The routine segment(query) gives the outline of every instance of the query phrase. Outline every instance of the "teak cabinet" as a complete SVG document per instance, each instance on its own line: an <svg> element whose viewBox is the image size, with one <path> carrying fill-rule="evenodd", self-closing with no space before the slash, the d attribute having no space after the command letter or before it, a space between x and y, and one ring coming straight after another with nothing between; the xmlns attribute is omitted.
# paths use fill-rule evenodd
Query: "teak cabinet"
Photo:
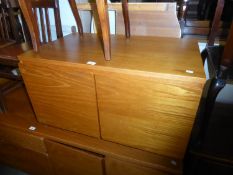
<svg viewBox="0 0 233 175"><path fill-rule="evenodd" d="M197 44L195 40L148 37L133 37L128 41L122 36L112 36L112 61L106 62L100 48L101 44L95 35L87 35L83 37L73 34L46 45L42 46L39 53L31 51L20 56L20 62L19 66L38 121L43 124L73 132L96 138L102 140L119 144L178 160L182 160L186 149L205 81L205 77ZM48 149L52 156L53 163L58 165L60 159L55 154L54 150L64 147L52 144ZM95 169L101 174L101 166L102 158L97 156L95 160L92 155ZM139 173L143 170L133 165L132 172ZM71 148L59 153L70 155ZM74 155L89 156L78 151ZM64 159L64 165L73 166L68 162ZM154 171L149 169L148 174ZM90 66L90 61L95 64ZM119 168L115 167L117 172Z"/></svg>

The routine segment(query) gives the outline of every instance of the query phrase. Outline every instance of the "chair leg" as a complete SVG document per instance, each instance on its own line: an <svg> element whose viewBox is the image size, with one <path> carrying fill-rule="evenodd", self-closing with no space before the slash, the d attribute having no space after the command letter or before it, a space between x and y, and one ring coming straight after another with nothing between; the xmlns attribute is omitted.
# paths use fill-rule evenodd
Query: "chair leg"
<svg viewBox="0 0 233 175"><path fill-rule="evenodd" d="M7 108L5 102L4 96L14 90L22 86L23 85L23 81L13 81L8 83L7 83L0 88L0 113L5 113L7 112Z"/></svg>
<svg viewBox="0 0 233 175"><path fill-rule="evenodd" d="M5 113L6 111L6 106L5 106L3 93L4 92L0 91L0 113Z"/></svg>

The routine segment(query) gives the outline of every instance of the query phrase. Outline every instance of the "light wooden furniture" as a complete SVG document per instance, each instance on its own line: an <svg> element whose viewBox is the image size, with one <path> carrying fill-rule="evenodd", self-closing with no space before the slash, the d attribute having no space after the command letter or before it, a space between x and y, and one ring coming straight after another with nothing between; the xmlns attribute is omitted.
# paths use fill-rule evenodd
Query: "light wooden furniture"
<svg viewBox="0 0 233 175"><path fill-rule="evenodd" d="M126 168L128 174L144 174L148 175L157 174L182 174L182 163L192 127L195 118L205 81L205 77L196 40L141 36L133 36L128 39L123 35L109 36L107 5L105 1L98 0L96 6L101 22L103 41L99 40L98 35L73 33L65 37L41 46L39 50L30 51L19 56L20 61L19 65L35 114L31 113L29 103L25 95L20 96L26 105L16 112L11 101L6 105L9 109L13 108L12 112L4 115L0 120L0 125L23 132L30 138L32 148L28 148L28 143L23 141L21 145L16 141L24 138L21 134L10 135L6 143L21 149L38 153L46 160L46 170L52 174L94 174L103 175L124 174ZM9 95L12 99L18 93L23 94L21 90ZM25 168L16 161L16 165ZM38 168L32 168L30 171L34 171ZM21 159L26 158L20 154ZM105 61L110 58L111 55L111 61ZM101 51L104 46L105 52ZM13 138L16 142L9 140Z"/></svg>
<svg viewBox="0 0 233 175"><path fill-rule="evenodd" d="M31 174L65 174L69 173L80 174L91 174L94 172L100 174L104 172L106 174L113 174L116 172L120 174L128 173L142 173L151 174L155 173L160 174L168 174L173 175L182 173L182 163L180 160L162 156L148 152L110 142L76 133L44 125L37 122L24 89L23 87L16 89L5 96L8 109L8 113L0 115L0 148L0 162L18 168ZM15 105L20 106L20 108L15 108ZM30 130L32 126L36 130ZM124 167L121 169L118 167Z"/></svg>
<svg viewBox="0 0 233 175"><path fill-rule="evenodd" d="M124 36L112 36L112 62L104 62L104 56L101 51L101 44L96 35L86 35L82 38L76 33L52 43L41 47L40 53L28 52L20 56L20 69L23 77L36 114L37 119L42 123L85 134L91 136L99 137L105 140L114 142L152 152L162 155L179 159L183 158L197 110L205 79L197 44L195 40L184 40L168 38L131 37L129 41L125 40ZM89 61L96 62L95 66L89 65Z"/></svg>

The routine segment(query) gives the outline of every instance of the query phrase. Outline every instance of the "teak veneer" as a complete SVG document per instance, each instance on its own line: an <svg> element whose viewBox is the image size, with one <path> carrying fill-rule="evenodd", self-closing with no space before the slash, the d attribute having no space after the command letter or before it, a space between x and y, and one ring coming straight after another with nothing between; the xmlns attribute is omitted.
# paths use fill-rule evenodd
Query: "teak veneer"
<svg viewBox="0 0 233 175"><path fill-rule="evenodd" d="M111 36L112 50L112 61L104 61L104 54L102 53L101 44L96 35L85 35L81 37L77 34L73 34L46 45L42 46L40 52L36 53L32 51L19 56L20 62L20 69L36 114L38 121L42 123L94 137L162 155L179 159L183 158L201 96L203 86L205 82L205 77L197 43L195 40L152 37L133 37L129 40L125 40L124 36ZM97 64L93 66L88 64L89 60Z"/></svg>
<svg viewBox="0 0 233 175"><path fill-rule="evenodd" d="M67 36L49 44L42 46L40 52L38 53L31 51L21 55L19 57L22 63L27 62L32 62L48 64L52 63L58 65L66 65L84 68L88 70L105 71L120 72L130 74L129 70L142 75L152 75L176 77L189 77L186 81L193 79L201 80L199 82L204 82L205 76L202 64L200 58L200 54L198 49L197 40L154 37L138 36L132 36L130 40L126 40L123 35L111 35L112 51L112 61L105 61L103 53L101 49L101 43L98 39L97 35L89 34L85 34L83 38L76 34L71 34ZM87 65L88 60L96 62L96 66ZM193 70L195 74L190 74L186 73L186 70Z"/></svg>
<svg viewBox="0 0 233 175"><path fill-rule="evenodd" d="M100 175L106 166L107 172L106 174L114 174L114 172L125 173L125 168L129 168L128 174L133 175L137 172L143 172L147 175L151 175L155 173L160 174L181 174L182 170L182 162L179 160L166 157L129 147L87 136L44 125L36 121L33 111L31 109L30 103L24 88L19 88L6 95L6 102L8 109L8 114L0 114L0 148L0 162L13 166L33 174L57 174L66 172L70 172L79 174L94 173L95 169ZM28 128L33 125L36 129L33 131ZM21 104L20 108L15 108L16 104ZM124 169L120 170L119 166L125 167ZM50 171L52 166L54 173ZM19 111L16 114L15 110ZM73 156L66 156L71 154Z"/></svg>

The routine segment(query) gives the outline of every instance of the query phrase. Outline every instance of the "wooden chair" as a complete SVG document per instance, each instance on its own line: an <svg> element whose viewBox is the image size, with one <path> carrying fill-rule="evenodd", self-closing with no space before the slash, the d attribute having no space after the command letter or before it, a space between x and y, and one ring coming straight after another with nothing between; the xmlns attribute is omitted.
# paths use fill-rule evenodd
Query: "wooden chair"
<svg viewBox="0 0 233 175"><path fill-rule="evenodd" d="M228 68L232 68L233 66L233 22L231 25L230 33L229 31L227 42L226 42L224 50L221 61L221 66L227 67Z"/></svg>
<svg viewBox="0 0 233 175"><path fill-rule="evenodd" d="M10 32L11 27L10 26L9 17L7 11L7 7L5 3L3 2L5 1L1 1L0 6L0 36L1 40L9 40L9 42L12 38L11 31Z"/></svg>
<svg viewBox="0 0 233 175"><path fill-rule="evenodd" d="M108 26L108 15L107 11L110 9L116 11L116 34L124 35L128 38L133 35L148 36L162 36L180 38L180 28L176 14L176 5L172 3L168 4L164 3L154 4L156 3L127 3L125 0L120 3L113 3L105 4L107 3L102 4L101 9L105 8L99 16L103 16L101 20L99 20L101 24L96 23L97 26L102 26ZM89 11L96 11L98 5L100 9L100 4L97 0L97 5L94 3L78 3L77 6L78 10ZM106 51L108 47L110 48L110 38L108 38L109 29L104 29L101 27L104 32L101 32L104 34L103 38L105 38L105 44L109 42L109 46L106 44ZM164 19L162 20L153 20L155 16ZM108 58L111 54L110 52L104 57ZM150 18L148 18L148 14L153 16ZM99 31L97 27L97 32ZM140 15L143 14L144 16ZM105 14L106 18L104 16Z"/></svg>
<svg viewBox="0 0 233 175"><path fill-rule="evenodd" d="M176 4L174 3L129 3L129 13L130 23L131 35L134 36L150 36L165 37L180 38L181 36L181 32L179 24L176 13ZM116 34L124 34L124 28L123 15L121 11L120 10L116 10Z"/></svg>
<svg viewBox="0 0 233 175"><path fill-rule="evenodd" d="M57 23L56 27L57 37L58 38L62 37L62 33L61 26L60 16L58 0L53 0L49 1L43 0L36 1L32 0L29 2L25 0L19 0L20 5L29 28L32 40L34 51L38 51L41 43L46 43L47 41L51 41L51 34L49 22L48 17L48 8L53 8L54 10L56 23ZM94 8L97 9L100 21L101 30L103 41L104 54L106 60L110 60L111 56L110 45L110 34L108 17L107 8L107 2L101 0L97 0ZM75 0L68 0L69 3L77 24L79 33L82 38L83 35L83 29L81 20L77 9ZM126 36L128 37L130 36L129 23L129 18L127 18L128 14L127 7L127 1L123 0L122 7L124 12L126 28ZM41 28L42 40L40 40L40 36L39 29L37 21L38 20L36 8L39 8L40 17L41 21L40 20ZM45 16L47 28L47 36L45 30L45 26L44 21L42 17L43 16L43 12L42 8L46 9L45 10Z"/></svg>
<svg viewBox="0 0 233 175"><path fill-rule="evenodd" d="M97 12L99 18L96 22L96 24L100 26L100 28L96 27L100 30L102 36L103 42L103 46L105 58L106 60L110 60L111 58L111 53L110 34L109 22L108 11L108 6L107 1L99 0L97 0L96 3L84 4L84 10L89 10L93 12L93 13ZM128 1L126 0L122 0L121 6L123 15L124 22L124 26L125 34L126 38L130 38L130 24L128 8ZM77 7L78 3L77 5L73 0L73 2L72 4L72 0L69 0L69 2L72 8L73 14L77 13L79 9L83 10L83 8L79 6Z"/></svg>
<svg viewBox="0 0 233 175"><path fill-rule="evenodd" d="M25 19L29 29L32 41L33 49L37 52L39 49L40 45L52 41L52 37L50 21L49 16L49 9L53 10L54 14L56 33L57 38L59 38L63 37L62 27L60 15L59 5L59 1L57 0L49 0L51 1L43 0L32 0L28 1L24 0L19 0L19 3L23 13ZM74 6L75 0L69 0L70 5L73 12L74 12L74 16L77 23L80 35L83 33L82 28L80 21L80 17L78 13L74 11Z"/></svg>
<svg viewBox="0 0 233 175"><path fill-rule="evenodd" d="M20 13L20 9L16 0L1 0L0 5L0 112L6 112L6 108L4 104L4 95L13 89L19 85L17 84L22 84L22 78L18 70L18 60L17 55L21 54L27 50L31 49L30 43L21 43L25 41L24 33L26 34L23 30L20 22L19 21Z"/></svg>
<svg viewBox="0 0 233 175"><path fill-rule="evenodd" d="M219 24L220 26L221 16L223 11L225 0L218 0L217 6L216 9L215 14L210 31L208 38L207 45L206 43L206 48L202 51L201 55L202 57L203 63L203 65L208 55L208 47L214 46L215 40L215 39L217 36L220 29Z"/></svg>
<svg viewBox="0 0 233 175"><path fill-rule="evenodd" d="M207 37L209 39L208 44L213 44L215 38L218 36L223 39L227 37L228 32L230 25L229 23L221 21L221 16L223 12L223 9L225 1L223 0L222 1L218 1L215 11L215 14L213 20L188 20L187 18L187 14L189 10L189 2L191 1L187 1L185 5L186 7L186 9L184 10L182 18L180 24L181 24L182 32L182 37L194 37L203 38ZM205 9L207 12L198 12L201 13L201 16L206 16L202 13L208 13L208 11L206 7Z"/></svg>

